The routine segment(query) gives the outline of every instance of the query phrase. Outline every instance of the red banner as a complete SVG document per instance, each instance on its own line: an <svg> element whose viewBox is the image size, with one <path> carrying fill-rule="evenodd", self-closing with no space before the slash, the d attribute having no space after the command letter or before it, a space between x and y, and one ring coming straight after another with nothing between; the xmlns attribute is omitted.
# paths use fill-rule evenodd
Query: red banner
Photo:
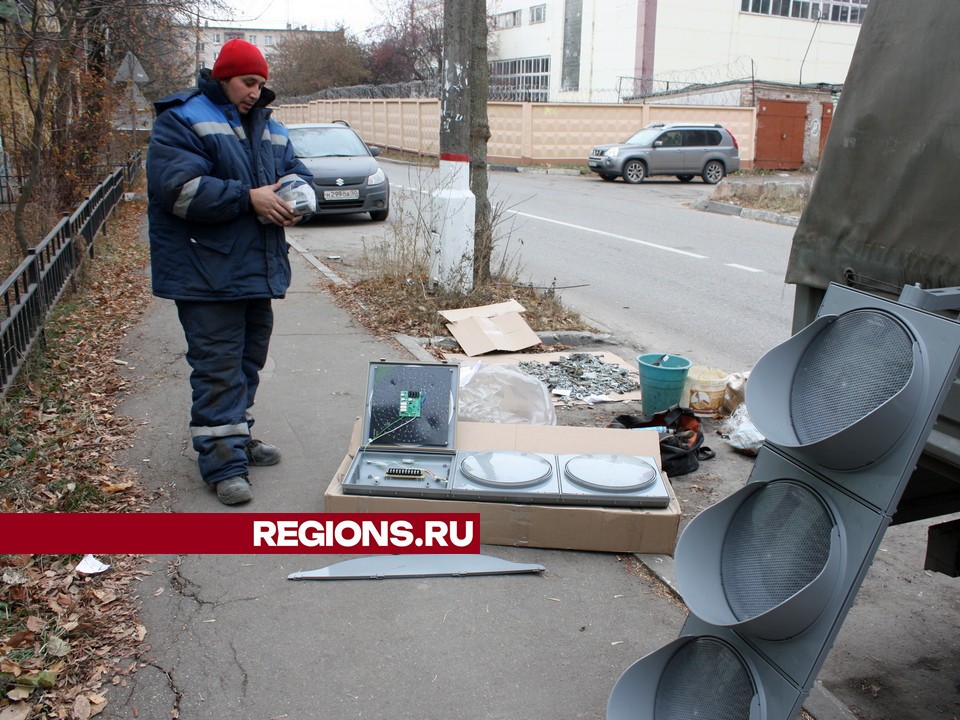
<svg viewBox="0 0 960 720"><path fill-rule="evenodd" d="M480 553L479 513L346 514L223 513L1 513L0 518L0 554L363 554Z"/></svg>

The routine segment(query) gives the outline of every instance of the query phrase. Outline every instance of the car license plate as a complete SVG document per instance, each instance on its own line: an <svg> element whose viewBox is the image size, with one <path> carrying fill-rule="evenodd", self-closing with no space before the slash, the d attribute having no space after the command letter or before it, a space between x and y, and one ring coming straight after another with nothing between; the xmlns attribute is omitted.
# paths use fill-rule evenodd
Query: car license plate
<svg viewBox="0 0 960 720"><path fill-rule="evenodd" d="M588 163L590 167L596 167L600 166L600 162L598 161L593 160L589 160Z"/></svg>
<svg viewBox="0 0 960 720"><path fill-rule="evenodd" d="M359 199L359 190L354 189L352 190L333 190L323 191L324 200L352 200Z"/></svg>

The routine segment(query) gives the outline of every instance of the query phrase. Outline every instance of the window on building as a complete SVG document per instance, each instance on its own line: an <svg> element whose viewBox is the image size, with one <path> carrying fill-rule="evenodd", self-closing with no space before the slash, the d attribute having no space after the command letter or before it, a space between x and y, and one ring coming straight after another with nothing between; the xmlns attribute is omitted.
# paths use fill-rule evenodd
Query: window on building
<svg viewBox="0 0 960 720"><path fill-rule="evenodd" d="M831 0L825 3L818 0L741 0L741 12L766 15L852 24L862 24L870 0Z"/></svg>
<svg viewBox="0 0 960 720"><path fill-rule="evenodd" d="M255 35L251 35L246 39L252 44L256 44L257 36Z"/></svg>
<svg viewBox="0 0 960 720"><path fill-rule="evenodd" d="M491 100L514 102L547 102L549 94L549 83L550 61L549 57L533 57L507 60L498 60L489 63L490 74L489 81L489 96Z"/></svg>
<svg viewBox="0 0 960 720"><path fill-rule="evenodd" d="M273 36L271 35L265 35L264 38L264 44L269 47L269 46L273 46L274 42L273 41Z"/></svg>
<svg viewBox="0 0 960 720"><path fill-rule="evenodd" d="M214 41L217 43L220 43L221 41L221 37L220 33L215 33L214 37Z"/></svg>
<svg viewBox="0 0 960 720"><path fill-rule="evenodd" d="M506 29L521 26L522 14L520 10L508 12L499 14L495 16L495 25L496 29Z"/></svg>
<svg viewBox="0 0 960 720"><path fill-rule="evenodd" d="M530 24L538 23L546 22L546 6L545 4L530 6Z"/></svg>

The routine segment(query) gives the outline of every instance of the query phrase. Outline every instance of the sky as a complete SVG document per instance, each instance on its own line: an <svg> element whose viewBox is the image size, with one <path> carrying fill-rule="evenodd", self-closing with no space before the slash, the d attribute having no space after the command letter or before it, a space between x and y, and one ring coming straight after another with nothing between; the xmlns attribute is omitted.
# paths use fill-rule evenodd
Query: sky
<svg viewBox="0 0 960 720"><path fill-rule="evenodd" d="M366 28L377 23L379 16L377 9L383 0L247 0L243 2L231 0L232 5L236 10L233 20L248 27L285 28L288 23L294 27L306 25L308 29L318 30L333 29L339 24L343 24L349 32L362 37Z"/></svg>

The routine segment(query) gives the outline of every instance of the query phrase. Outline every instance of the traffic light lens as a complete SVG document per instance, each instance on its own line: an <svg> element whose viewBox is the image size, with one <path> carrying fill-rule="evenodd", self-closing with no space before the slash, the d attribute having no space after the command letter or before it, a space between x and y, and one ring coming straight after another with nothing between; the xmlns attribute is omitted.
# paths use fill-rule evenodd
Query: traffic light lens
<svg viewBox="0 0 960 720"><path fill-rule="evenodd" d="M696 639L684 644L667 663L662 674L662 680L657 689L654 713L655 720L689 720L694 717L709 720L745 720L749 717L756 692L750 671L738 653L724 642L707 637Z"/></svg>
<svg viewBox="0 0 960 720"><path fill-rule="evenodd" d="M750 620L781 604L809 585L823 570L830 556L832 534L835 523L832 515L821 499L808 488L790 481L773 481L750 496L740 507L731 520L721 557L721 574L724 591L732 612L739 621Z"/></svg>
<svg viewBox="0 0 960 720"><path fill-rule="evenodd" d="M803 444L814 443L840 432L867 416L905 387L914 371L913 338L901 323L888 314L873 310L858 310L841 315L815 338L806 349L797 369L790 397L791 416L798 439Z"/></svg>

